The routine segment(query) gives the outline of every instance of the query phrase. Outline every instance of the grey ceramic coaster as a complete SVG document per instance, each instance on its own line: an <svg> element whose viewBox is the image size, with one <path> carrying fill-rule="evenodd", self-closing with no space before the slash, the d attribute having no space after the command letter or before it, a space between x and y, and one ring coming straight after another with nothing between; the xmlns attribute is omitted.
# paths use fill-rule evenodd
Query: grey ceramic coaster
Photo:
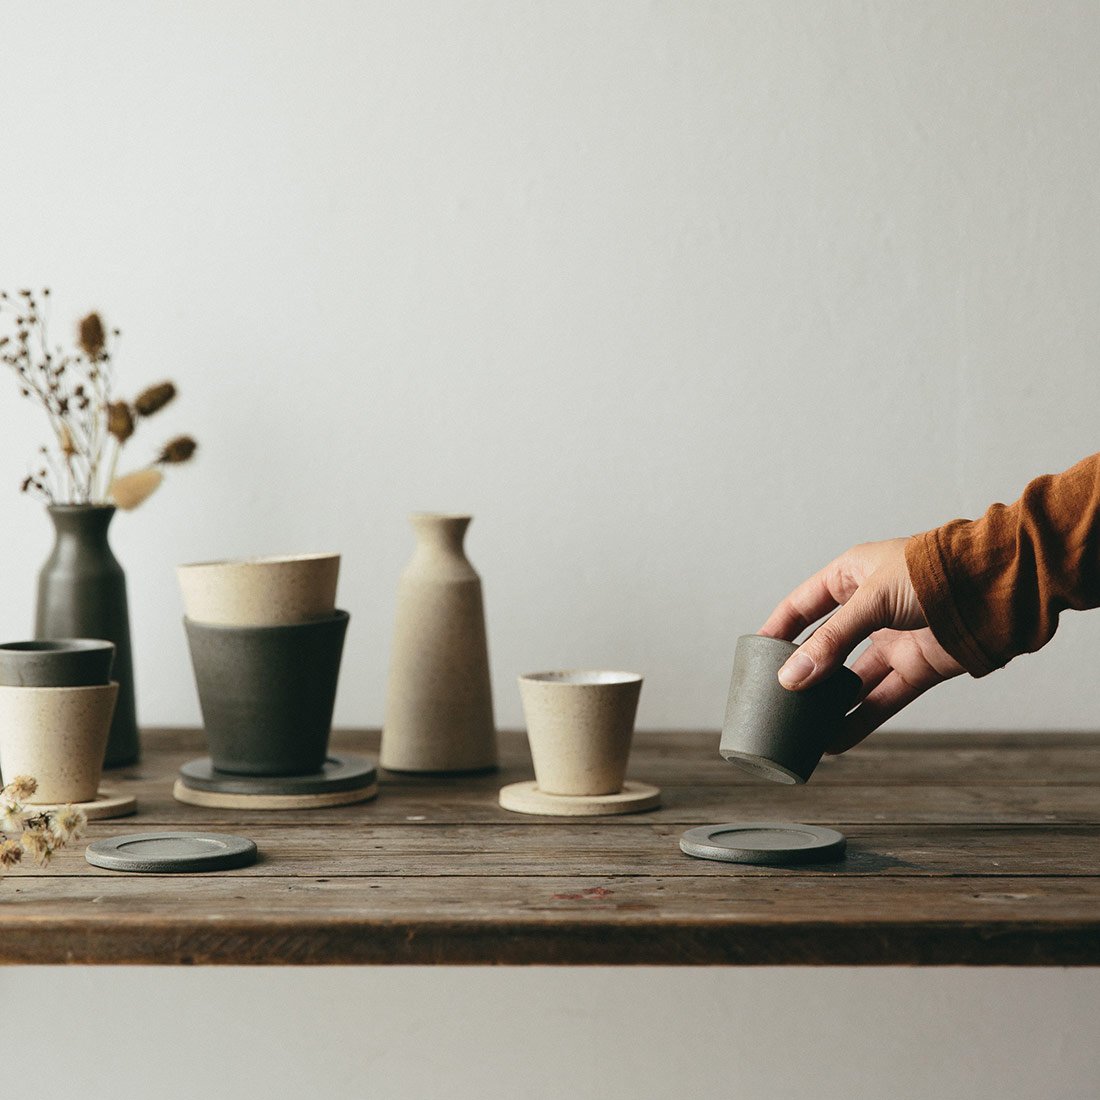
<svg viewBox="0 0 1100 1100"><path fill-rule="evenodd" d="M215 793L245 795L318 795L360 789L374 784L378 778L374 759L350 754L329 755L320 771L298 776L255 776L224 773L215 769L210 757L193 760L183 765L180 770L180 779L187 788Z"/></svg>
<svg viewBox="0 0 1100 1100"><path fill-rule="evenodd" d="M138 873L166 873L199 872L240 868L254 863L257 857L257 849L254 842L246 838L225 834L182 832L159 832L119 836L94 842L86 849L86 861L94 866L114 870Z"/></svg>
<svg viewBox="0 0 1100 1100"><path fill-rule="evenodd" d="M698 858L748 864L768 864L781 865L834 860L843 857L847 839L839 832L828 828L788 822L734 822L694 828L684 833L680 841L681 850L686 854Z"/></svg>
<svg viewBox="0 0 1100 1100"><path fill-rule="evenodd" d="M345 755L329 758L321 771L303 776L266 777L231 775L214 770L210 757L192 761L182 767L173 789L173 796L180 802L209 808L263 810L286 810L341 806L370 800L378 795L377 769L373 759Z"/></svg>

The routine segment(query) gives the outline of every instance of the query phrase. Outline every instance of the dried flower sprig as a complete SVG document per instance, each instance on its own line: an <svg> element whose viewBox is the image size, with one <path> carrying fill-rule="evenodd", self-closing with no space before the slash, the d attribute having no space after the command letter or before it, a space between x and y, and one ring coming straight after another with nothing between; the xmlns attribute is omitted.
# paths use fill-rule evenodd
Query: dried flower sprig
<svg viewBox="0 0 1100 1100"><path fill-rule="evenodd" d="M70 805L54 810L40 810L25 803L37 790L37 782L31 777L17 776L0 790L0 875L20 863L26 854L41 866L46 866L56 851L81 837L88 819L83 811Z"/></svg>
<svg viewBox="0 0 1100 1100"><path fill-rule="evenodd" d="M176 386L169 380L147 387L131 403L113 398L113 345L120 335L118 328L108 330L98 312L89 313L77 324L76 347L69 352L49 341L47 308L51 292L23 289L13 294L0 290L0 322L8 321L8 332L0 332L0 361L15 372L22 396L35 402L45 411L54 437L52 447L41 447L41 463L22 480L22 491L35 494L49 503L96 504L111 501L126 509L146 499L164 481L160 466L184 462L191 458L198 446L187 436L168 441L150 465L122 478L115 478L121 449L134 434L140 421L156 414L177 396ZM126 481L136 477L143 489L138 500Z"/></svg>

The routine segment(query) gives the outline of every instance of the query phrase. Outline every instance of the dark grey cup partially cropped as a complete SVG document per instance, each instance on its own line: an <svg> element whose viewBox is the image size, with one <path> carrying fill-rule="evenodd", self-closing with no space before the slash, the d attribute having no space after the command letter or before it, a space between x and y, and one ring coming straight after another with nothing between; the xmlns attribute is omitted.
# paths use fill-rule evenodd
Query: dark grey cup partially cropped
<svg viewBox="0 0 1100 1100"><path fill-rule="evenodd" d="M215 626L184 619L210 753L216 770L235 774L272 776L306 774L320 769L326 757L342 653L349 617L344 610L327 617L291 625L259 627Z"/></svg>
<svg viewBox="0 0 1100 1100"><path fill-rule="evenodd" d="M792 692L778 683L778 671L797 647L792 643L759 635L743 635L738 641L727 708L719 753L731 763L775 781L790 784L806 783L816 768L827 746L836 738L843 717L855 703L862 685L859 676L844 666L820 684L804 691Z"/></svg>
<svg viewBox="0 0 1100 1100"><path fill-rule="evenodd" d="M109 683L115 655L115 645L110 641L98 639L49 639L10 642L0 645L0 686L47 687L75 687L105 685Z"/></svg>

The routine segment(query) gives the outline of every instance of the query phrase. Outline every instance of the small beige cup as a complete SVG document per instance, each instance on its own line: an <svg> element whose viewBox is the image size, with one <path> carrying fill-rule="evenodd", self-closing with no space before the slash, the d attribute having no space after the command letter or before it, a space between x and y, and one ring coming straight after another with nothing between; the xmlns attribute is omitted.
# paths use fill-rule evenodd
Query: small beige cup
<svg viewBox="0 0 1100 1100"><path fill-rule="evenodd" d="M340 556L334 553L315 554L190 563L176 567L187 619L207 625L254 627L290 625L334 615Z"/></svg>
<svg viewBox="0 0 1100 1100"><path fill-rule="evenodd" d="M77 687L26 687L0 686L0 766L5 782L25 774L38 782L31 804L74 803L92 801L97 795L119 684L114 682L109 684Z"/></svg>
<svg viewBox="0 0 1100 1100"><path fill-rule="evenodd" d="M532 673L518 678L538 790L549 794L587 796L612 794L622 791L631 744L635 717L643 679L640 674L614 671L581 670Z"/></svg>

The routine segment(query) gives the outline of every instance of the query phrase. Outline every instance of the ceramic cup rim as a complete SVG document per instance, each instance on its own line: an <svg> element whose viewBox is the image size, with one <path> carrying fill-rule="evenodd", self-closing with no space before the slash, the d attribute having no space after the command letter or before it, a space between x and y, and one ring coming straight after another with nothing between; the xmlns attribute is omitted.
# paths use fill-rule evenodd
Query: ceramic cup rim
<svg viewBox="0 0 1100 1100"><path fill-rule="evenodd" d="M115 643L105 639L81 638L51 638L47 639L24 640L0 643L0 654L24 653L29 654L54 654L100 652L106 649L115 649Z"/></svg>
<svg viewBox="0 0 1100 1100"><path fill-rule="evenodd" d="M410 521L425 520L433 520L454 522L463 521L472 521L473 517L472 513L464 512L449 512L424 510L409 512Z"/></svg>
<svg viewBox="0 0 1100 1100"><path fill-rule="evenodd" d="M520 683L542 684L565 688L590 687L588 688L623 686L643 683L644 676L639 673L615 670L593 669L566 669L527 673L519 676Z"/></svg>
<svg viewBox="0 0 1100 1100"><path fill-rule="evenodd" d="M350 612L340 609L336 609L326 615L288 623L261 625L238 625L197 620L184 615L183 620L185 627L192 626L211 633L268 634L316 629L350 621Z"/></svg>
<svg viewBox="0 0 1100 1100"><path fill-rule="evenodd" d="M275 555L222 559L218 559L178 564L177 572L193 571L243 569L259 569L289 565L300 565L330 561L339 561L341 556L340 552L325 551L300 554Z"/></svg>
<svg viewBox="0 0 1100 1100"><path fill-rule="evenodd" d="M106 683L100 684L69 686L52 686L0 685L0 693L6 693L10 697L12 693L24 693L31 697L36 694L43 695L50 693L56 695L86 693L90 694L103 692L118 691L120 681L112 680Z"/></svg>

